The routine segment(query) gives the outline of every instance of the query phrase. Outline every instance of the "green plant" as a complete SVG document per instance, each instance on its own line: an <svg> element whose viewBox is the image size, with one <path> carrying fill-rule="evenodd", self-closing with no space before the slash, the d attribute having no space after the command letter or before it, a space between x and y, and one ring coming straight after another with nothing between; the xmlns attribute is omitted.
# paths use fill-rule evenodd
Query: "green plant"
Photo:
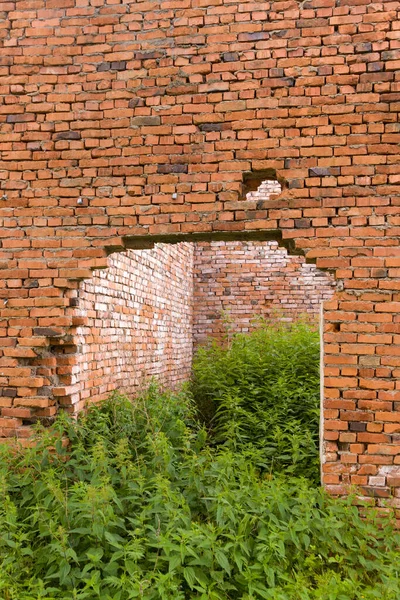
<svg viewBox="0 0 400 600"><path fill-rule="evenodd" d="M192 391L216 443L228 445L238 451L251 453L261 468L276 472L283 471L288 475L304 476L317 483L319 479L319 414L320 392L319 359L319 334L315 325L300 320L293 323L278 321L261 324L252 334L236 334L227 345L219 345L215 340L199 350L194 361Z"/></svg>
<svg viewBox="0 0 400 600"><path fill-rule="evenodd" d="M6 600L128 600L135 597L144 600L397 600L399 587L399 537L386 517L379 524L371 511L363 521L350 500L332 500L321 489L310 486L306 479L262 474L251 454L226 446L209 446L205 430L196 422L193 402L187 391L180 394L162 393L154 386L133 404L119 394L90 410L76 422L64 415L51 430L38 432L37 447L14 453L3 448L0 459L0 597ZM61 444L63 435L71 439L68 449Z"/></svg>

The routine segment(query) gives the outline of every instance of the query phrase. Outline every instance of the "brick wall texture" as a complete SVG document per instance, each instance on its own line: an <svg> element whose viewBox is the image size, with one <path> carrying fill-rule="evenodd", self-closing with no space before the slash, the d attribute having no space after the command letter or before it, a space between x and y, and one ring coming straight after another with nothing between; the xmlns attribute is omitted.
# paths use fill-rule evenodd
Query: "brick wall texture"
<svg viewBox="0 0 400 600"><path fill-rule="evenodd" d="M220 339L234 332L248 332L262 319L275 318L289 320L301 315L318 320L321 302L332 299L334 291L334 282L327 274L316 269L314 264L306 264L303 256L290 256L284 248L279 248L277 242L203 242L194 245L194 301L193 332L195 345L203 343L209 336Z"/></svg>
<svg viewBox="0 0 400 600"><path fill-rule="evenodd" d="M113 254L109 259L109 268L103 271L96 271L92 279L84 281L80 288L78 296L79 308L86 324L77 330L76 342L79 347L79 362L75 379L73 403L76 409L84 407L85 403L105 399L114 388L132 394L145 385L153 377L170 388L190 378L192 359L193 289L193 245L183 243L175 245L160 244L153 249Z"/></svg>
<svg viewBox="0 0 400 600"><path fill-rule="evenodd" d="M344 493L348 482L359 485L379 503L390 495L400 505L400 191L399 127L400 7L399 1L335 0L279 1L213 0L115 0L0 0L0 129L0 201L1 242L0 383L4 410L0 426L6 432L24 424L21 409L40 417L52 408L72 401L69 387L77 357L73 339L81 320L73 299L80 280L90 278L93 269L106 265L109 253L128 248L147 248L167 235L184 242L193 233L216 241L224 232L277 238L335 272L338 288L332 300L325 304L324 483L332 493ZM247 199L246 193L274 170L283 192L273 200Z"/></svg>

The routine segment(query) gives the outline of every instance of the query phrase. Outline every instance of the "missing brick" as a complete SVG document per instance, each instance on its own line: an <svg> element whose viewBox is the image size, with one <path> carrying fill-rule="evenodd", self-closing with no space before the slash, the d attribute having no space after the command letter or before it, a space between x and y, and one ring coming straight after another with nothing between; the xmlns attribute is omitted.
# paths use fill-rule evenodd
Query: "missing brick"
<svg viewBox="0 0 400 600"><path fill-rule="evenodd" d="M279 196L287 185L285 180L277 174L276 170L272 168L267 169L243 172L241 196L244 200L249 193L253 198L257 196L258 200L270 198Z"/></svg>

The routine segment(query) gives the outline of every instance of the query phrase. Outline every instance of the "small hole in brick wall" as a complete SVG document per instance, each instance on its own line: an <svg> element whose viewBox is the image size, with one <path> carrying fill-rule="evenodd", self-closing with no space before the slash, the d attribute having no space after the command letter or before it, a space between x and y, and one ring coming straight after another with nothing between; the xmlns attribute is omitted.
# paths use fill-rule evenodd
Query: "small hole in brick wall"
<svg viewBox="0 0 400 600"><path fill-rule="evenodd" d="M282 187L281 183L277 180L272 179L263 181L256 191L251 191L247 193L247 200L256 200L256 206L257 210L261 210L270 206L272 201L279 197L282 192Z"/></svg>
<svg viewBox="0 0 400 600"><path fill-rule="evenodd" d="M325 327L325 330L331 332L340 332L341 328L341 324L338 322L329 322L331 323L327 323Z"/></svg>
<svg viewBox="0 0 400 600"><path fill-rule="evenodd" d="M252 196L259 197L260 201L270 201L279 196L286 185L286 181L278 176L275 169L269 168L271 169L256 170L243 173L241 198L249 198L249 194Z"/></svg>

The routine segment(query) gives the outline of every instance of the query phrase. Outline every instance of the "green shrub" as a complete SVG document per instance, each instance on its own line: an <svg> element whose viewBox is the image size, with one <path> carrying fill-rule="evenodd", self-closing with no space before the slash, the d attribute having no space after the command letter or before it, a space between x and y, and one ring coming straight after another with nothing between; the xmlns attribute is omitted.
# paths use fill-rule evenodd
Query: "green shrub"
<svg viewBox="0 0 400 600"><path fill-rule="evenodd" d="M250 334L236 334L227 346L212 342L198 351L194 361L193 376L193 393L207 424L211 429L214 440L242 452L251 452L260 466L275 473L282 471L289 475L304 476L317 483L319 479L319 414L320 398L319 353L319 334L316 326L301 320L290 324L279 322L264 324Z"/></svg>
<svg viewBox="0 0 400 600"><path fill-rule="evenodd" d="M388 519L378 525L371 514L363 521L349 499L335 501L303 479L264 476L246 454L225 446L209 447L204 430L195 422L193 404L188 394L163 394L153 387L133 405L118 394L105 403L91 408L77 423L63 416L52 431L40 432L37 447L13 454L3 448L0 465L0 598L7 600L127 600L135 597L144 600L399 600L399 538ZM60 438L66 434L71 441L69 448L63 448Z"/></svg>

